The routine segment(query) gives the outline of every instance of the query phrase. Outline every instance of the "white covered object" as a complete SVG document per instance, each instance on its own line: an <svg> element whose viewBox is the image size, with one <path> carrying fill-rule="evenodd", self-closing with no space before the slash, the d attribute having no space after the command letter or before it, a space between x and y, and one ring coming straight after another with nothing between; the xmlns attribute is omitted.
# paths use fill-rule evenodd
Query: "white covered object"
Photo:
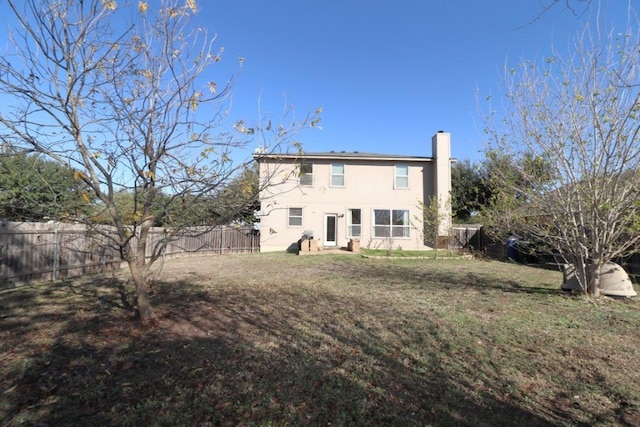
<svg viewBox="0 0 640 427"><path fill-rule="evenodd" d="M632 297L637 295L630 280L628 275L621 266L613 262L608 262L601 268L600 275L600 293L609 296ZM565 264L563 267L563 281L561 288L566 291L573 290L582 291L575 273L575 269L572 265Z"/></svg>

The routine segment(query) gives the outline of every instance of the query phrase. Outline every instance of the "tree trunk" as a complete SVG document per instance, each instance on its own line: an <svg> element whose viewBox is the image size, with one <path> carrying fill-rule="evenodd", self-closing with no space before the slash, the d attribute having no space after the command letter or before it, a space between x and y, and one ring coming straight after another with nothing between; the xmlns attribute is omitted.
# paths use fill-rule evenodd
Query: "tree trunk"
<svg viewBox="0 0 640 427"><path fill-rule="evenodd" d="M436 231L434 238L434 259L437 259L438 245L438 232ZM437 228L436 229L437 231Z"/></svg>
<svg viewBox="0 0 640 427"><path fill-rule="evenodd" d="M133 256L130 260L128 264L135 287L136 293L138 316L139 320L143 323L149 322L153 316L147 288L147 282L143 267L139 265L137 257Z"/></svg>
<svg viewBox="0 0 640 427"><path fill-rule="evenodd" d="M598 297L600 294L600 273L601 267L598 262L594 262L587 268L589 269L588 292L590 296Z"/></svg>
<svg viewBox="0 0 640 427"><path fill-rule="evenodd" d="M146 252L148 240L148 234L152 224L151 215L148 211L149 207L145 205L144 209L145 219L140 225L136 248L136 256L133 258L135 270L131 270L133 279L136 287L139 320L143 323L150 321L152 317L152 311L148 293L148 281L149 277L148 270L146 263Z"/></svg>

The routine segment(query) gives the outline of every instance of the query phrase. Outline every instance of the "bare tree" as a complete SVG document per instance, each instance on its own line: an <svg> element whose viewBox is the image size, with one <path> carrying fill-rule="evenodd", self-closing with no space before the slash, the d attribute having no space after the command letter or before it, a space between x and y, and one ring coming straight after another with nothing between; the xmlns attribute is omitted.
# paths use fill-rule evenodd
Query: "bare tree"
<svg viewBox="0 0 640 427"><path fill-rule="evenodd" d="M579 16L584 14L588 10L592 3L592 0L549 0L545 1L540 1L540 5L542 10L536 16L532 22L538 19L553 9L558 8L568 11L575 16Z"/></svg>
<svg viewBox="0 0 640 427"><path fill-rule="evenodd" d="M532 24L539 20L544 16L548 14L553 10L559 10L562 12L569 13L575 17L579 18L589 14L588 13L592 7L598 8L598 13L602 10L609 8L626 7L628 12L632 10L632 0L622 1L611 1L606 3L606 7L602 8L601 0L539 0L540 8L539 12L525 24L518 27L520 29Z"/></svg>
<svg viewBox="0 0 640 427"><path fill-rule="evenodd" d="M184 204L198 201L201 195L214 195L247 164L232 162L232 151L246 145L252 137L261 136L262 150L279 150L296 131L310 123L310 117L299 120L287 115L283 124L249 128L241 121L229 132L221 131L232 77L218 82L212 73L214 66L222 60L222 51L204 28L196 27L192 18L197 13L195 0L125 3L121 5L112 0L7 0L19 25L10 35L14 50L4 53L0 60L0 92L13 108L0 116L0 134L3 144L42 154L75 169L75 179L83 181L95 194L101 208L114 225L115 233L105 233L129 267L136 290L139 318L146 322L152 315L147 289L150 267L161 254L168 240L160 242L147 254L149 229L161 217L170 222L169 213ZM125 220L116 205L116 197L121 190L134 194L134 216ZM92 227L91 218L75 218Z"/></svg>
<svg viewBox="0 0 640 427"><path fill-rule="evenodd" d="M500 153L501 158L510 160L507 168L494 161L493 171L495 182L501 182L500 190L494 194L494 225L505 224L527 234L575 268L581 287L592 295L598 295L600 269L606 262L635 251L640 239L640 41L635 25L622 33L614 31L604 34L589 26L576 37L568 55L557 53L543 61L524 61L518 67L506 70L505 82L507 99L503 116L490 111L485 115L490 154Z"/></svg>

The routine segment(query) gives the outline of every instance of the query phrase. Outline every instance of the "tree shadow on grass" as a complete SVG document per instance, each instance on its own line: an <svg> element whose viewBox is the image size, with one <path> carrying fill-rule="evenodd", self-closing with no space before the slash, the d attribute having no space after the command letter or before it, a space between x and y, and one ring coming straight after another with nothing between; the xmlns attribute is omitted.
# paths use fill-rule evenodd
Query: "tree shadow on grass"
<svg viewBox="0 0 640 427"><path fill-rule="evenodd" d="M20 358L21 366L7 373L7 386L2 396L3 425L46 423L50 425L266 425L419 425L490 425L501 424L544 425L549 423L526 410L486 396L471 399L465 393L463 383L438 364L435 353L429 371L391 349L377 331L352 326L360 321L330 312L320 319L310 310L321 300L337 307L349 303L329 295L304 296L274 291L255 294L232 288L223 288L212 291L186 281L161 285L156 301L157 325L142 329L119 303L120 285L100 287L99 296L94 291L95 283L61 288L47 296L60 299L47 313L33 312L28 323L11 323L11 313L6 313L1 330L15 329L7 342L17 345L13 350L2 348L14 361ZM33 335L46 334L48 326L56 331L40 342ZM22 333L34 341L18 344L16 334ZM22 296L21 303L39 304L42 294L30 301ZM66 289L71 298L67 306L61 299Z"/></svg>
<svg viewBox="0 0 640 427"><path fill-rule="evenodd" d="M457 307L456 300L471 301L470 290L490 298L495 297L501 305L506 301L513 301L519 306L528 299L525 295L546 296L568 296L558 287L547 287L533 286L529 284L536 281L520 281L507 278L500 278L496 280L495 275L476 271L467 271L462 264L458 268L439 271L434 263L421 266L413 262L405 263L401 262L347 263L338 261L331 266L332 270L348 271L350 275L365 283L370 280L373 293L378 287L414 291L424 291L424 294L411 293L419 298L426 297L425 301L437 301L449 305L444 298L449 294L452 302L451 307ZM557 401L546 401L541 405L522 404L523 408L529 407L548 415L545 419L570 420L572 425L581 425L575 417L579 414L580 419L590 419L608 423L614 422L629 426L629 420L640 421L640 413L630 401L638 401L635 395L631 399L621 396L619 386L615 380L588 381L605 400L610 396L620 396L616 399L621 406L608 409L599 410L597 405L590 407L583 407L573 400L571 392L564 397L561 392ZM488 377L490 384L498 385L498 389L507 390L518 387L516 383L510 384L503 379L497 371L489 369L494 363L480 360L477 365L483 368L479 377ZM463 303L460 318L468 315L479 316L494 311L490 304L486 304L490 299L477 300L478 305ZM460 358L461 365L467 364L469 358L473 359L473 354L461 354L448 349L445 357L451 361ZM509 294L524 294L526 298L500 299L500 293ZM453 337L445 335L431 342L454 343ZM467 381L475 375L465 375L460 377L459 385ZM564 378L564 365L557 366L559 378ZM482 331L475 328L479 342L485 340ZM531 301L541 302L546 307L549 299L532 298ZM535 270L522 266L517 266L526 270L525 275L535 274ZM521 337L513 336L514 343L520 341ZM523 366L529 365L526 356L523 360ZM537 348L523 349L527 351L537 352ZM465 339L477 340L471 335ZM523 320L526 320L526 313L522 312ZM521 402L516 398L516 405L520 406ZM482 345L491 346L490 342L486 342ZM485 378L479 384L487 383ZM538 363L544 367L546 363ZM591 366L587 372L595 368ZM485 350L491 353L492 349ZM606 366L600 368L607 370Z"/></svg>
<svg viewBox="0 0 640 427"><path fill-rule="evenodd" d="M317 289L313 294L274 287L251 288L222 282L209 287L196 278L168 283L160 281L153 299L157 323L145 329L136 324L127 305L122 303L122 283L92 281L84 284L63 285L47 295L56 307L25 316L12 314L18 305L10 303L0 325L0 331L8 338L2 351L20 364L7 372L8 386L0 398L3 424L96 425L362 425L554 425L550 420L568 420L570 416L556 408L540 415L520 401L494 394L508 387L496 372L477 364L477 372L471 373L475 363L465 355L455 355L455 345L438 323L422 318L403 318L406 313ZM390 279L400 274L408 286L422 286L424 278L396 266L373 271ZM399 329L385 322L422 322L422 328ZM20 304L41 304L41 295L29 294L20 296ZM352 266L364 281L372 271ZM440 287L454 285L443 276L437 279ZM51 331L49 339L38 341L36 335ZM28 334L21 344L18 337L24 333ZM371 316L380 322L367 322Z"/></svg>
<svg viewBox="0 0 640 427"><path fill-rule="evenodd" d="M417 268L413 260L408 265L401 261L391 262L380 262L376 260L364 263L356 263L337 260L331 268L351 276L363 278L370 277L381 280L400 288L404 287L414 289L455 291L476 290L481 292L490 291L498 291L514 293L549 295L561 295L565 294L560 288L560 282L557 287L543 287L520 283L516 280L468 271L461 266L454 274L450 269L440 270L431 267L437 264L451 262L446 260L425 262L423 267ZM525 270L530 268L526 266L521 267ZM531 274L536 274L533 268Z"/></svg>
<svg viewBox="0 0 640 427"><path fill-rule="evenodd" d="M120 309L127 312L135 312L135 306L133 302L136 298L132 288L127 285L131 282L114 276L88 276L93 278L90 285L82 284L78 285L72 280L68 279L62 282L72 293L94 301L112 309Z"/></svg>

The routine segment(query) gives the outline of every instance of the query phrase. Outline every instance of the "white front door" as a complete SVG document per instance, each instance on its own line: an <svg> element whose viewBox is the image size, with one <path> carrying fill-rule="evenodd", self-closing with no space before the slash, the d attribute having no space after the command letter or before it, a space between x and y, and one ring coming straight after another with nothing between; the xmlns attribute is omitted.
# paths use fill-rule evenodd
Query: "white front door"
<svg viewBox="0 0 640 427"><path fill-rule="evenodd" d="M324 229L324 237L323 246L337 246L337 214L325 214Z"/></svg>

